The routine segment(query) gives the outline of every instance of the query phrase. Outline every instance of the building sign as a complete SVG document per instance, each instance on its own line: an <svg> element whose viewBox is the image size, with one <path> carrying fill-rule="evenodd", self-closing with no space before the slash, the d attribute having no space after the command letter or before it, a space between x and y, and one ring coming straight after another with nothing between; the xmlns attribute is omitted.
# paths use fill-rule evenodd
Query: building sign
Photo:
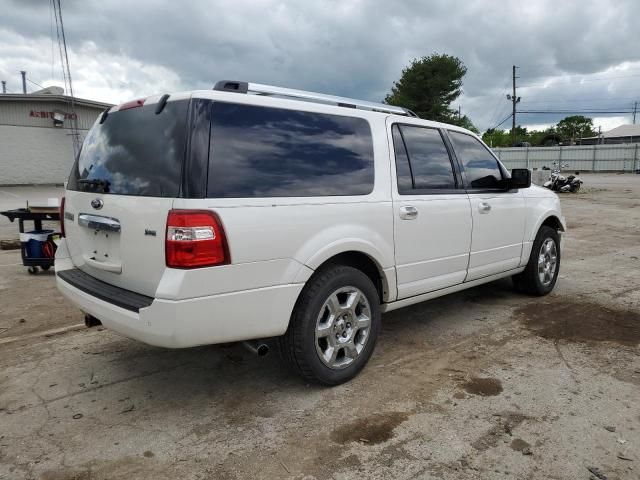
<svg viewBox="0 0 640 480"><path fill-rule="evenodd" d="M29 117L42 118L49 118L54 119L54 115L60 113L51 111L48 112L46 111L37 111L31 110L30 113ZM64 113L64 118L65 120L70 119L77 119L77 114L73 113Z"/></svg>

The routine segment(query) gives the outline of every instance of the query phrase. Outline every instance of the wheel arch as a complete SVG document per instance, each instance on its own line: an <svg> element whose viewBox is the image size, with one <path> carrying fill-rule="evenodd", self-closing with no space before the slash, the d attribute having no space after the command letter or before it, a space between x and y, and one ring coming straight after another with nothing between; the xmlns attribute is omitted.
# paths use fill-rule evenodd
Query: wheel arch
<svg viewBox="0 0 640 480"><path fill-rule="evenodd" d="M541 227L548 226L559 232L563 232L566 231L566 227L562 217L555 211L548 211L538 219L533 229L529 231L525 237L521 258L520 266L524 266L527 265L532 249L533 243Z"/></svg>
<svg viewBox="0 0 640 480"><path fill-rule="evenodd" d="M566 226L563 217L555 210L547 210L543 214L538 216L535 223L532 222L533 227L531 230L527 229L527 234L525 237L525 241L533 242L538 232L542 226L549 226L557 231L562 232L566 231Z"/></svg>
<svg viewBox="0 0 640 480"><path fill-rule="evenodd" d="M542 226L548 226L552 228L557 231L563 232L565 231L565 227L562 222L558 216L554 214L550 214L542 221L536 230L536 234Z"/></svg>
<svg viewBox="0 0 640 480"><path fill-rule="evenodd" d="M390 301L391 295L395 295L395 278L392 274L392 269L384 269L379 261L370 254L356 249L350 249L338 252L326 257L321 260L317 260L310 265L306 265L313 269L303 281L308 281L313 275L334 265L344 265L353 267L361 271L370 278L378 293L380 302L381 303Z"/></svg>

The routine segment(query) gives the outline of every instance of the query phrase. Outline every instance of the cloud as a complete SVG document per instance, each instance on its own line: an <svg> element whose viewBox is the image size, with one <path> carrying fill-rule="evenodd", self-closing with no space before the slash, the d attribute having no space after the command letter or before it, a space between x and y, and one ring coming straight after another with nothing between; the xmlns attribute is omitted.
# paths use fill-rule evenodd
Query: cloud
<svg viewBox="0 0 640 480"><path fill-rule="evenodd" d="M508 115L509 104L505 97L510 87L511 64L519 65L521 109L538 109L628 106L640 95L640 62L640 32L635 23L640 16L640 1L622 0L605 4L592 0L563 2L544 0L534 2L475 0L464 1L434 0L430 1L322 0L303 2L267 0L198 0L175 2L109 0L68 0L63 2L65 26L71 55L71 67L77 94L111 102L163 91L211 87L217 79L240 79L380 101L412 58L439 52L460 56L468 68L463 95L459 100L462 110L482 129L491 127ZM5 8L0 22L0 75L19 91L19 70L27 69L32 80L39 83L51 81L51 13L47 2L11 0ZM563 116L521 115L518 124L550 124ZM59 60L55 61L54 75L60 80Z"/></svg>

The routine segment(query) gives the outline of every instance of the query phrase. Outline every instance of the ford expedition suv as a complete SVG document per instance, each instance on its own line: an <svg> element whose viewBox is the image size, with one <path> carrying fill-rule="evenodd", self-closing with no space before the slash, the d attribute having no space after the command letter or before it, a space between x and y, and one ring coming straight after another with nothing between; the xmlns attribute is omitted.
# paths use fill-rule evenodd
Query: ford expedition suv
<svg viewBox="0 0 640 480"><path fill-rule="evenodd" d="M275 337L284 358L305 378L331 385L348 381L362 369L372 353L380 329L382 313L505 277L512 277L517 290L542 296L554 289L560 266L560 235L566 229L556 194L532 185L528 169L515 169L510 173L476 135L460 127L420 119L404 108L251 83L222 81L211 90L158 95L115 106L103 113L89 132L70 175L62 205L63 238L55 256L57 286L67 298L115 332L152 345L174 348Z"/></svg>

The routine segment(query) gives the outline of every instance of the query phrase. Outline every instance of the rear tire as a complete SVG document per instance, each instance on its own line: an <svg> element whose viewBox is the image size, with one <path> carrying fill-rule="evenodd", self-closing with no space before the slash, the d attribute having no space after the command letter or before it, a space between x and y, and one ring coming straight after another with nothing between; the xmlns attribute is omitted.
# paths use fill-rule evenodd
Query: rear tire
<svg viewBox="0 0 640 480"><path fill-rule="evenodd" d="M538 232L534 241L527 266L523 272L512 277L513 282L516 289L521 292L536 296L542 296L546 295L552 291L556 283L560 267L560 260L561 256L560 247L560 238L558 232L553 228L546 226L542 226Z"/></svg>
<svg viewBox="0 0 640 480"><path fill-rule="evenodd" d="M339 265L320 270L312 277L304 288L294 308L288 330L279 342L282 356L289 365L306 380L317 382L327 385L338 385L355 377L365 366L374 349L380 326L381 315L378 292L369 277L356 268Z"/></svg>

